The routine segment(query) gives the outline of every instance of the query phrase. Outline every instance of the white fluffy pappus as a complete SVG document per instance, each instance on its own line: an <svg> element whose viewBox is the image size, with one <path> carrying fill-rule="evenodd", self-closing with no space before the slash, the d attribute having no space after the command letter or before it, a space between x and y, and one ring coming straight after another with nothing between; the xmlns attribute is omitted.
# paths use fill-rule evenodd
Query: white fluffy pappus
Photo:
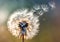
<svg viewBox="0 0 60 42"><path fill-rule="evenodd" d="M25 9L23 10L19 10L13 13L10 17L7 24L8 25L8 29L12 34L13 35L16 37L19 37L20 39L21 35L21 31L19 27L18 26L19 22L26 21L28 24L28 26L26 30L26 35L24 35L25 40L26 39L30 39L36 35L37 35L37 34L39 30L39 24L40 26L38 16L34 16L32 11L28 12L27 11L29 10Z"/></svg>
<svg viewBox="0 0 60 42"><path fill-rule="evenodd" d="M21 38L22 33L20 27L18 26L19 24L19 22L26 21L28 23L28 27L26 29L26 35L24 35L24 39L30 39L36 35L37 35L37 34L39 30L39 24L40 26L39 19L38 19L40 15L41 17L44 13L49 11L49 6L52 7L50 8L54 8L56 6L53 7L54 4L55 5L54 3L52 6L52 3L50 4L49 5L50 6L46 5L44 4L40 6L39 4L37 7L37 5L32 8L34 9L30 9L32 10L28 12L28 9L18 10L13 13L10 17L7 23L8 29L12 34L13 35L16 37ZM34 14L35 14L35 15L34 16Z"/></svg>

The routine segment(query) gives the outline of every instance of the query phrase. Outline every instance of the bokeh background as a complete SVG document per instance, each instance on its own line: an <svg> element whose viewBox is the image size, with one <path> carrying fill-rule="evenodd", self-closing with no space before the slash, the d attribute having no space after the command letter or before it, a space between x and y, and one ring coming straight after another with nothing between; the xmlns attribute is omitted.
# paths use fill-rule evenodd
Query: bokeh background
<svg viewBox="0 0 60 42"><path fill-rule="evenodd" d="M8 30L7 25L7 21L9 17L11 14L12 13L18 9L26 8L31 9L36 3L37 5L40 4L38 5L43 4L47 4L51 1L53 1L54 2L56 7L53 11L51 9L49 12L45 13L39 18L40 22L40 27L39 25L40 30L38 34L39 35L37 35L33 38L30 40L25 40L25 42L60 42L60 0L0 0L0 42L21 42L21 40L16 38L13 36L12 35Z"/></svg>

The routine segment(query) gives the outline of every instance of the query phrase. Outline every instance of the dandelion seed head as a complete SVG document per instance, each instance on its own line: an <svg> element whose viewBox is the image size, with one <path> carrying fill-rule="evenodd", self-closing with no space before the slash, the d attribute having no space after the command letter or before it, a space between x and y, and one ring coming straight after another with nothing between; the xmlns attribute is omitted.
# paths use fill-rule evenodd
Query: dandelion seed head
<svg viewBox="0 0 60 42"><path fill-rule="evenodd" d="M7 24L8 25L8 29L12 34L13 35L16 37L19 37L20 38L22 34L21 31L21 30L18 24L20 24L18 23L24 21L28 23L28 27L26 29L26 35L24 35L25 40L26 39L30 39L36 35L37 35L39 27L39 21L38 16L36 17L34 16L32 11L28 12L27 11L29 10L25 9L27 10L19 10L13 13L10 17Z"/></svg>

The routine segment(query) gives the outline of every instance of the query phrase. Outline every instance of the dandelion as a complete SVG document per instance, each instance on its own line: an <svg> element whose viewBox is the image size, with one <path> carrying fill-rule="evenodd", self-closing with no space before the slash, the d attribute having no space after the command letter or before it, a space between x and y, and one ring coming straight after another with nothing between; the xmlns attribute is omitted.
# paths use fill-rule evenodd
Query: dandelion
<svg viewBox="0 0 60 42"><path fill-rule="evenodd" d="M19 10L13 13L10 17L7 24L8 25L8 29L12 34L13 35L16 37L20 38L23 37L22 35L24 35L24 40L25 39L30 39L36 35L37 35L37 34L39 30L39 21L38 16L36 17L34 16L32 11L28 12L28 10L26 9L24 10Z"/></svg>
<svg viewBox="0 0 60 42"><path fill-rule="evenodd" d="M39 24L40 26L39 19L38 19L40 15L41 17L44 13L49 11L49 7L47 5L43 5L39 6L38 4L37 8L35 5L35 8L34 6L32 10L28 12L28 10L27 9L19 10L15 11L10 17L7 23L8 29L12 34L14 36L20 39L22 38L22 41L24 42L24 39L32 39L36 34L37 36L37 34L39 30Z"/></svg>

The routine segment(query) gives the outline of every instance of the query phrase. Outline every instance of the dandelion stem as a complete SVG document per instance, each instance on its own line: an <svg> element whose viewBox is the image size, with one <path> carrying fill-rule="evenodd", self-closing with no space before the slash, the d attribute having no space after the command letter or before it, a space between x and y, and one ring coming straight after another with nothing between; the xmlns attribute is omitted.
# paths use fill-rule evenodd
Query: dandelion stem
<svg viewBox="0 0 60 42"><path fill-rule="evenodd" d="M24 34L22 34L22 42L24 42Z"/></svg>

